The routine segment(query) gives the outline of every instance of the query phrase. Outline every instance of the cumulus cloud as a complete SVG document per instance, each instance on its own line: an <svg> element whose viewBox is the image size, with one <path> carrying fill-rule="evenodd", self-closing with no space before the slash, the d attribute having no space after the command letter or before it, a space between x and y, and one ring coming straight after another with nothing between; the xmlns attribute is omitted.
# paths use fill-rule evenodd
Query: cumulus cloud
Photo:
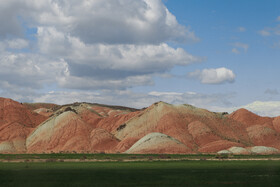
<svg viewBox="0 0 280 187"><path fill-rule="evenodd" d="M101 0L90 1L86 0L79 1L71 0L43 0L39 1L31 0L23 0L19 1L13 0L5 0L0 2L0 20L1 26L0 31L0 35L4 36L13 34L18 35L22 34L22 29L20 19L25 19L25 21L31 25L46 26L53 26L63 32L79 38L85 43L133 44L138 43L142 44L147 43L159 43L166 41L192 42L198 40L194 33L188 28L178 23L175 16L169 12L161 0L141 0L137 1L133 0L109 0L105 1ZM9 22L5 21L8 16Z"/></svg>
<svg viewBox="0 0 280 187"><path fill-rule="evenodd" d="M103 0L96 1L85 1L76 7L63 11L66 15L71 14L77 10L79 10L75 13L76 20L71 24L75 26L71 30L74 36L78 36L85 42L123 43L133 44L138 43L160 43L167 40L174 41L182 41L186 42L191 41L197 41L198 39L190 29L183 26L178 23L174 15L172 15L164 5L161 0L143 0L137 1L131 0L123 1L109 0L109 6L104 6ZM84 33L85 30L90 30L91 32ZM89 19L88 15L92 15Z"/></svg>
<svg viewBox="0 0 280 187"><path fill-rule="evenodd" d="M100 0L90 1L84 0L80 1L68 0L44 0L40 1L30 0L2 0L0 4L0 53L1 57L0 63L3 67L0 71L1 81L5 81L11 85L16 85L22 87L43 87L45 83L56 84L61 88L82 89L124 89L136 86L153 84L152 75L166 75L174 66L185 66L202 60L188 53L184 49L171 47L167 43L168 41L177 42L193 42L199 40L189 28L178 23L175 16L169 12L161 0L141 0L137 1L131 0L110 0L106 1ZM30 47L29 42L24 37L25 28L33 28L37 30L36 39L32 44L39 48L28 53L13 52L9 49L22 49ZM8 16L9 22L5 21Z"/></svg>
<svg viewBox="0 0 280 187"><path fill-rule="evenodd" d="M17 39L12 39L1 41L0 42L0 47L2 50L13 49L23 49L28 47L29 46L29 42L26 40L19 38L15 38Z"/></svg>
<svg viewBox="0 0 280 187"><path fill-rule="evenodd" d="M122 90L133 87L138 86L144 86L153 85L154 83L151 76L147 75L137 76L131 76L121 79L116 79L96 80L92 78L88 77L83 77L83 78L76 76L67 75L63 77L62 77L58 80L58 84L63 88L67 88L85 90L105 89L110 90Z"/></svg>
<svg viewBox="0 0 280 187"><path fill-rule="evenodd" d="M64 1L64 7L68 7L61 10L64 16L70 19L72 15L76 19L71 19L70 23L67 23L67 27L71 26L70 33L74 36L78 36L85 43L124 43L128 44L135 43L160 43L167 40L176 41L195 41L199 39L187 28L179 24L178 23L174 15L172 15L160 0L139 0L141 1L129 0L124 1L118 0L111 0L107 1L104 7L104 0L99 0L95 1L84 1L78 3L72 0L70 4Z"/></svg>
<svg viewBox="0 0 280 187"><path fill-rule="evenodd" d="M191 29L178 23L175 16L165 7L161 0L98 0L92 1L84 0L80 1L68 0L44 0L40 1L32 0L1 0L0 5L0 94L20 101L37 102L52 102L60 104L71 103L77 101L83 101L130 106L140 108L145 107L160 100L174 104L188 103L200 107L207 108L214 103L223 106L232 105L229 101L231 94L201 94L193 92L180 93L172 92L164 92L136 93L128 90L128 88L143 85L153 85L153 76L170 76L170 70L177 66L187 66L193 63L200 62L204 59L192 55L183 49L170 46L168 42L189 43L200 40ZM235 75L231 70L224 68L208 69L191 73L190 76L198 79L205 84L220 84L234 81ZM37 30L34 42L25 38L26 28ZM236 44L235 49L247 51L248 47ZM45 93L46 87L53 87L54 91ZM29 48L25 52L21 49Z"/></svg>
<svg viewBox="0 0 280 187"><path fill-rule="evenodd" d="M11 85L8 87L17 87L32 88L36 89L41 88L47 83L52 83L55 79L57 77L61 76L66 69L68 65L63 61L50 60L39 55L31 54L26 54L20 53L18 54L8 53L0 54L0 82L4 85Z"/></svg>
<svg viewBox="0 0 280 187"><path fill-rule="evenodd" d="M22 33L22 28L15 14L17 13L18 7L14 7L12 3L6 0L2 1L0 1L0 25L1 23L0 32L0 39L3 38L5 38L11 35L20 36ZM7 18L9 18L9 21L7 21Z"/></svg>
<svg viewBox="0 0 280 187"><path fill-rule="evenodd" d="M69 63L74 64L93 66L92 68L106 69L108 68L118 70L124 70L131 71L135 70L140 72L149 73L153 68L152 73L169 69L175 65L188 65L192 63L201 61L203 59L191 55L181 48L176 49L169 46L165 43L163 43L156 45L137 45L123 44L119 45L99 44L85 44L78 38L67 35L52 28L44 29L39 27L38 34L39 47L42 53L66 59Z"/></svg>
<svg viewBox="0 0 280 187"><path fill-rule="evenodd" d="M199 70L192 72L188 73L188 77L198 79L203 84L219 84L228 83L232 83L235 81L235 77L236 77L232 70L222 67L223 68L211 69L207 69Z"/></svg>
<svg viewBox="0 0 280 187"><path fill-rule="evenodd" d="M24 37L25 27L35 27L40 24L37 20L41 19L44 15L57 13L57 17L52 17L60 20L60 16L58 14L59 11L55 8L57 4L56 2L47 0L42 0L38 1L34 0L0 0L0 25L1 23L0 32L0 39L7 38L15 37L20 38ZM8 22L7 20L8 17Z"/></svg>
<svg viewBox="0 0 280 187"><path fill-rule="evenodd" d="M154 45L110 44L89 44L83 43L79 38L68 35L58 31L54 28L40 28L38 30L38 45L41 52L46 55L50 55L65 59L68 65L68 69L64 78L59 81L59 83L62 87L83 89L110 88L122 88L141 85L149 85L153 82L150 77L152 74L156 74L164 73L170 70L175 66L185 66L203 60L188 53L181 48L176 49L169 46L165 43Z"/></svg>

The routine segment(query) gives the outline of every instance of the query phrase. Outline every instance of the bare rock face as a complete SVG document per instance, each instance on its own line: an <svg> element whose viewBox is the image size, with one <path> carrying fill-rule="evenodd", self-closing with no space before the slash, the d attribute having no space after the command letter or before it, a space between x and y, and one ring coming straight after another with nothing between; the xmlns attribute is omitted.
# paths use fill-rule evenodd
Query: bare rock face
<svg viewBox="0 0 280 187"><path fill-rule="evenodd" d="M139 140L139 138L135 138L131 137L130 138L126 138L124 139L120 142L119 143L116 147L116 152L118 153L122 153L129 149L134 144Z"/></svg>
<svg viewBox="0 0 280 187"><path fill-rule="evenodd" d="M10 144L13 149L12 148L9 152L9 149L5 149L5 151L1 151L3 149L0 149L0 152L12 153L14 152L23 153L27 150L26 149L25 141L28 135L33 129L34 128L29 128L19 123L15 122L13 123L8 123L1 126L0 133L0 142L3 142L4 144L5 145Z"/></svg>
<svg viewBox="0 0 280 187"><path fill-rule="evenodd" d="M234 112L229 115L229 118L233 119L241 123L247 127L255 125L261 125L265 124L269 126L273 126L272 125L273 118L267 117L262 117L255 114L245 109L240 109Z"/></svg>
<svg viewBox="0 0 280 187"><path fill-rule="evenodd" d="M26 152L26 148L25 141L30 132L37 126L47 118L47 117L38 114L30 110L20 103L17 102L10 99L0 98L0 153L22 153Z"/></svg>
<svg viewBox="0 0 280 187"><path fill-rule="evenodd" d="M13 142L9 141L4 141L0 143L0 153L16 153L17 151L15 147L14 146Z"/></svg>
<svg viewBox="0 0 280 187"><path fill-rule="evenodd" d="M58 105L51 103L23 103L23 105L27 108L32 111L42 108L43 108L47 109L52 110L58 107Z"/></svg>
<svg viewBox="0 0 280 187"><path fill-rule="evenodd" d="M253 146L255 147L248 148L252 153L259 154L275 154L279 153L279 150L275 148L271 147L261 146Z"/></svg>
<svg viewBox="0 0 280 187"><path fill-rule="evenodd" d="M280 131L280 116L275 118L274 118L273 122L273 126L275 130L279 133Z"/></svg>
<svg viewBox="0 0 280 187"><path fill-rule="evenodd" d="M62 151L65 152L70 152L74 151L78 152L82 152L90 149L89 132L91 131L91 127L88 124L84 123L78 115L71 111L67 111L57 116L54 116L50 119L46 121L36 128L29 136L26 141L26 144L28 152L58 152Z"/></svg>
<svg viewBox="0 0 280 187"><path fill-rule="evenodd" d="M39 108L33 111L39 114L44 116L49 117L52 115L53 115L54 112L50 109L44 108Z"/></svg>
<svg viewBox="0 0 280 187"><path fill-rule="evenodd" d="M232 154L232 152L228 150L220 150L222 151L218 151L217 153L222 155L227 154L225 155L229 154Z"/></svg>
<svg viewBox="0 0 280 187"><path fill-rule="evenodd" d="M251 142L255 145L264 146L272 146L276 148L280 148L280 135L273 129L269 127L262 125L253 125L255 126L251 126L246 129L250 138Z"/></svg>
<svg viewBox="0 0 280 187"><path fill-rule="evenodd" d="M216 141L221 140L221 138L214 134L214 133L208 126L203 123L199 121L195 121L189 124L188 125L188 130L192 136L194 140L194 141L198 146L202 146L209 143L209 142L213 142Z"/></svg>
<svg viewBox="0 0 280 187"><path fill-rule="evenodd" d="M23 105L17 102L10 99L0 98L0 125L2 124L14 122L18 122L18 123L22 124L27 127L35 127L48 118L31 111Z"/></svg>
<svg viewBox="0 0 280 187"><path fill-rule="evenodd" d="M131 148L126 151L126 153L135 154L141 153L142 154L150 154L154 153L159 154L165 153L163 154L171 154L186 153L190 153L191 151L189 148L177 140L171 137L161 133L150 133L135 143Z"/></svg>
<svg viewBox="0 0 280 187"><path fill-rule="evenodd" d="M232 147L227 150L229 151L233 154L240 155L246 155L251 154L251 151L245 148L241 147Z"/></svg>
<svg viewBox="0 0 280 187"><path fill-rule="evenodd" d="M221 154L235 154L240 155L257 154L262 155L275 154L279 154L279 150L275 148L271 147L261 146L256 146L252 147L248 147L246 148L240 147L232 147L226 150L222 150L216 153Z"/></svg>
<svg viewBox="0 0 280 187"><path fill-rule="evenodd" d="M163 102L159 102L151 106L130 120L127 121L125 127L114 132L115 136L122 141L131 138L137 138L139 139L150 133L157 132L163 133L176 139L192 150L193 153L200 152L204 150L207 152L216 152L216 150L226 148L233 146L238 146L242 144L237 142L247 142L249 145L249 137L243 125L231 119L229 119L221 115L216 114L203 109L196 108L189 105L179 105L177 106L168 104ZM223 146L224 142L227 146ZM209 144L213 142L213 145Z"/></svg>
<svg viewBox="0 0 280 187"><path fill-rule="evenodd" d="M28 152L104 152L112 153L117 152L117 146L120 142L114 135L110 133L110 130L115 129L119 126L119 123L123 123L127 117L129 112L125 111L116 110L101 106L92 106L91 104L81 103L74 103L76 104L63 106L59 107L50 118L35 129L29 136L26 141L27 149Z"/></svg>
<svg viewBox="0 0 280 187"><path fill-rule="evenodd" d="M73 152L85 152L94 153L98 152L113 153L177 153L181 154L190 153L207 153L228 152L231 154L272 154L277 152L280 148L280 117L272 118L259 116L247 110L243 109L238 110L229 115L222 113L214 113L207 110L194 107L190 105L173 105L162 102L156 103L145 109L140 110L119 106L111 106L98 104L84 103L76 103L65 105L58 105L45 103L23 104L17 102L10 99L0 98L0 153L24 153Z"/></svg>
<svg viewBox="0 0 280 187"><path fill-rule="evenodd" d="M90 134L90 138L91 150L93 150L99 152L114 152L117 145L118 145L119 141L119 140L112 135L112 134L107 131L103 129L97 128L98 129L93 129Z"/></svg>
<svg viewBox="0 0 280 187"><path fill-rule="evenodd" d="M204 153L213 153L218 152L218 151L227 149L234 146L242 146L242 144L238 143L225 140L218 140L220 141L215 141L205 145L198 150L199 152Z"/></svg>

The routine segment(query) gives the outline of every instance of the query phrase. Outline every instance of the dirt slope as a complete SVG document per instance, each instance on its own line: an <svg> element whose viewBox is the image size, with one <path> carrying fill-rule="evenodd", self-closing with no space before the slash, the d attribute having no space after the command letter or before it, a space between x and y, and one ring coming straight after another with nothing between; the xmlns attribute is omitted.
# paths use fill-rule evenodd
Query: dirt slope
<svg viewBox="0 0 280 187"><path fill-rule="evenodd" d="M77 103L70 105L62 106L56 110L54 114L50 118L35 129L28 137L26 141L27 149L28 152L100 152L116 152L116 148L119 142L119 141L115 136L110 133L110 129L118 127L126 118L125 115L130 111L125 111L83 103Z"/></svg>
<svg viewBox="0 0 280 187"><path fill-rule="evenodd" d="M139 153L143 154L158 154L165 153L174 154L183 153L188 154L186 153L191 153L191 150L186 146L177 140L171 137L161 133L150 133L142 138L134 144L131 148L126 151L126 153L135 154Z"/></svg>
<svg viewBox="0 0 280 187"><path fill-rule="evenodd" d="M254 125L263 125L265 124L267 126L272 127L272 124L273 118L267 117L262 117L255 114L247 110L242 108L234 112L229 115L229 118L233 119L241 123L247 127Z"/></svg>
<svg viewBox="0 0 280 187"><path fill-rule="evenodd" d="M194 107L190 105L173 105L162 102L158 102L143 110L139 110L125 107L86 103L75 103L66 105L42 104L22 104L10 99L0 98L0 153L22 153L65 152L97 152L116 153L120 152L133 153L212 153L223 152L247 154L255 153L260 154L274 153L280 149L280 117L275 118L263 117L257 115L247 110L243 109L238 110L228 115L225 113L214 113L207 110Z"/></svg>
<svg viewBox="0 0 280 187"><path fill-rule="evenodd" d="M26 141L28 152L46 152L75 151L81 152L85 150L90 150L89 137L89 132L92 130L89 125L83 122L78 115L71 111L67 111L57 116L54 116L49 120L43 123L30 134Z"/></svg>
<svg viewBox="0 0 280 187"><path fill-rule="evenodd" d="M20 103L17 102L10 99L0 98L0 153L14 153L12 152L22 153L26 151L25 141L30 132L37 126L42 122L48 118L41 115L29 110L29 109Z"/></svg>
<svg viewBox="0 0 280 187"><path fill-rule="evenodd" d="M31 127L35 127L46 119L47 119L47 117L40 115L30 110L22 104L17 102L10 99L0 98L0 125L2 124L14 122L17 122L24 125L24 126Z"/></svg>
<svg viewBox="0 0 280 187"><path fill-rule="evenodd" d="M231 119L229 119L220 114L216 114L203 109L196 108L189 105L180 105L176 106L161 102L160 102L155 104L143 111L135 117L128 121L123 128L114 132L115 136L122 141L133 138L137 138L139 139L152 132L159 132L175 138L191 149L194 152L199 152L204 146L212 142L223 141L231 145L251 145L249 137L246 131L241 124ZM202 149L209 153L213 151L210 149Z"/></svg>

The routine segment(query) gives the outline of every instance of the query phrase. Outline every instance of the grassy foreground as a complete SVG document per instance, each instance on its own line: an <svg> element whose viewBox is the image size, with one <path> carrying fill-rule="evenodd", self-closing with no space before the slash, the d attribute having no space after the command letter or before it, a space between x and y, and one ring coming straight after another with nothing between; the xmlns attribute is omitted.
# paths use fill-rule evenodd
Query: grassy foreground
<svg viewBox="0 0 280 187"><path fill-rule="evenodd" d="M142 162L78 162L74 163L68 162L44 162L36 163L32 162L20 163L0 163L0 186L37 186L41 187L46 186L205 186L278 186L280 182L280 161L204 161L164 161Z"/></svg>
<svg viewBox="0 0 280 187"><path fill-rule="evenodd" d="M83 160L87 159L94 160L94 159L99 160L111 160L109 161L116 160L114 161L132 160L147 159L145 160L168 159L203 159L201 160L208 159L217 159L215 158L221 159L219 158L226 159L272 159L276 158L280 159L280 155L278 154L266 155L229 155L207 154L92 154L84 153L86 154L78 153L74 153L76 154L70 153L51 153L46 154L0 154L0 162L4 160L11 160L9 161L21 159L32 161L30 160L43 159L52 159L53 161L57 161L63 159L76 159Z"/></svg>

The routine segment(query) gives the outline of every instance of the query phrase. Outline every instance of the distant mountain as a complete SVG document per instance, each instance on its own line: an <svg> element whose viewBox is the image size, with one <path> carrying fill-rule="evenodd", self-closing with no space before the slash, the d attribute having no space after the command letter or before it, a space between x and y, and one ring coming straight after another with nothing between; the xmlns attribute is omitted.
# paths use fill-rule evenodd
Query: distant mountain
<svg viewBox="0 0 280 187"><path fill-rule="evenodd" d="M64 105L60 105L44 103L21 103L5 98L0 98L0 153L49 153L53 152L106 153L169 153L173 154L208 153L217 153L250 154L250 153L265 154L278 153L280 149L280 117L271 118L259 116L245 109L240 109L230 114L224 113L217 113L185 104L181 105L173 105L162 102L155 103L149 107L141 110L120 106L114 106L91 103L76 103Z"/></svg>

